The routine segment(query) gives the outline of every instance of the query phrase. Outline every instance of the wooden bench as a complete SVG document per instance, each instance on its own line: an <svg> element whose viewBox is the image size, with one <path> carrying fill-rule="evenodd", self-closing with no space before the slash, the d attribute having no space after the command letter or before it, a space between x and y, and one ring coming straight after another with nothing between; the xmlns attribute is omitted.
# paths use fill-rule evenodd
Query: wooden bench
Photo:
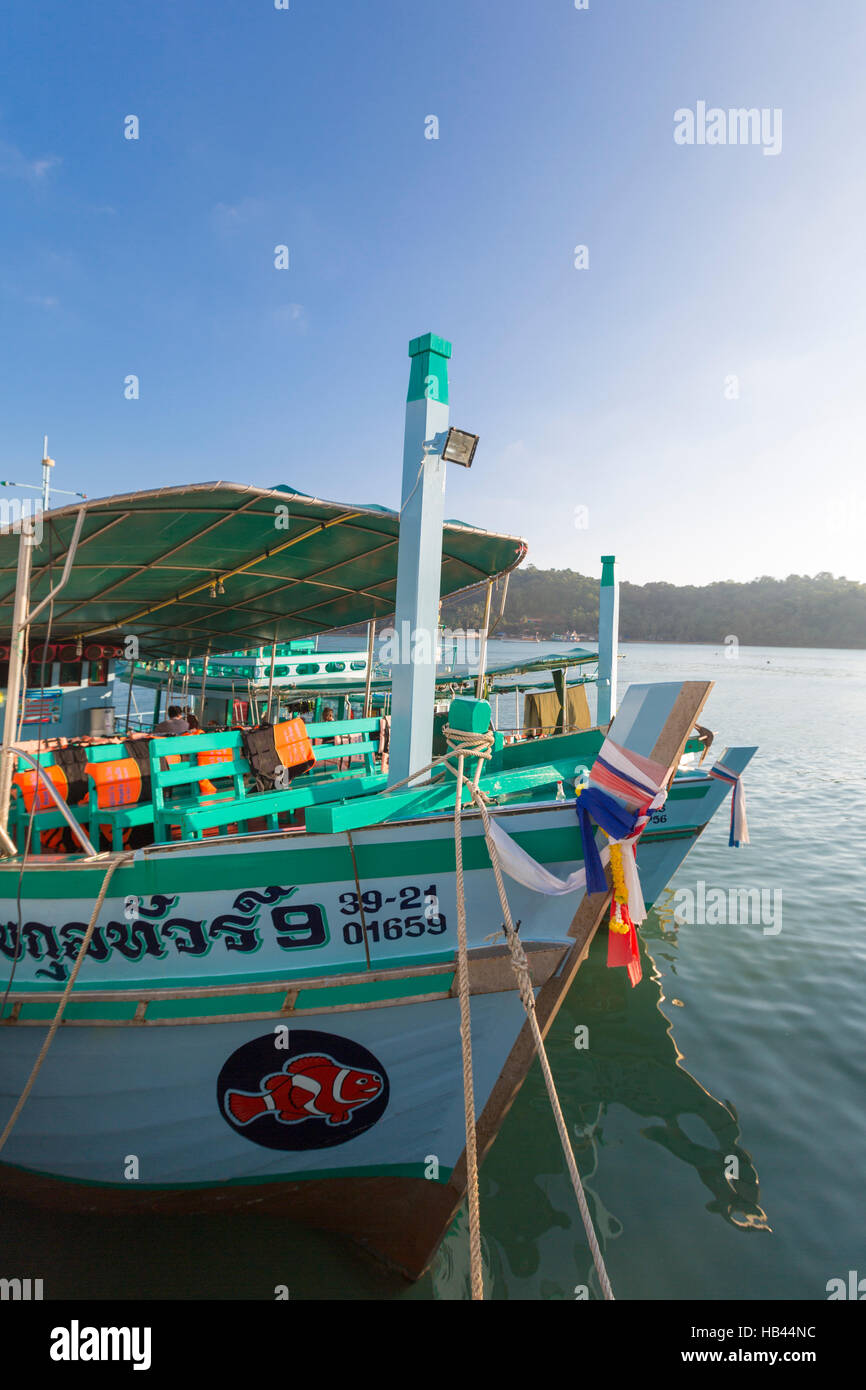
<svg viewBox="0 0 866 1390"><path fill-rule="evenodd" d="M154 825L157 840L167 840L176 826L182 839L201 839L206 832L264 819L269 830L279 829L279 816L312 806L369 794L385 788L387 777L374 771L380 724L378 719L333 721L306 725L308 737L323 740L312 747L318 765L345 758L364 758L364 775L319 766L293 778L290 787L264 792L251 792L245 783L251 767L243 755L241 734L236 731L214 734L171 736L153 739L150 748ZM196 757L194 761L162 769L159 759L179 753ZM186 788L193 794L185 804L167 802L165 792L179 788ZM199 753L225 752L228 762L198 764ZM369 735L354 744L335 742L348 733ZM230 781L232 786L221 789L212 785L219 780Z"/></svg>
<svg viewBox="0 0 866 1390"><path fill-rule="evenodd" d="M217 802L172 814L172 823L180 825L181 839L201 839L207 831L262 818L266 820L268 829L279 829L279 817L298 810L366 796L384 790L387 784L387 774L347 775L297 787L298 777L290 789L251 794L241 799Z"/></svg>
<svg viewBox="0 0 866 1390"><path fill-rule="evenodd" d="M306 725L306 733L312 741L317 767L293 780L293 786L297 786L308 779L320 780L323 775L332 776L333 772L321 766L324 762L360 757L364 758L364 769L367 776L375 774L375 759L378 753L381 718L372 718L310 723ZM358 742L337 742L338 738L345 738L362 735Z"/></svg>
<svg viewBox="0 0 866 1390"><path fill-rule="evenodd" d="M152 738L149 749L153 819L155 838L158 842L170 838L171 827L181 825L181 818L188 809L190 801L196 806L210 804L212 798L218 797L226 804L243 804L246 797L245 779L250 771L249 761L243 756L241 734L233 729L225 732L164 736ZM199 762L201 754L216 754L218 759ZM187 796L185 802L170 797L173 790ZM221 790L214 785L219 782L231 784ZM171 762L164 768L161 760L170 758Z"/></svg>
<svg viewBox="0 0 866 1390"><path fill-rule="evenodd" d="M242 753L241 735L236 731L199 735L172 735L150 740L148 749L151 789L150 799L123 801L124 782L113 783L108 779L89 776L89 817L92 840L102 828L110 831L113 851L123 849L125 830L145 825L153 825L155 840L165 837L166 829L178 823L177 817L181 811L205 803L218 793L213 780L230 780L232 785L223 792L224 798L245 794L244 778L250 768ZM100 805L100 782L116 791L117 801Z"/></svg>

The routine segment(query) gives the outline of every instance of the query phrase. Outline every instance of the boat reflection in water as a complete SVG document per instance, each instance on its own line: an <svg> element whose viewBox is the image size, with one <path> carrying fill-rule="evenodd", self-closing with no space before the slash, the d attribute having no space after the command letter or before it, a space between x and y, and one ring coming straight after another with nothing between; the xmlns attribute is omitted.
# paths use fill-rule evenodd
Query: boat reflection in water
<svg viewBox="0 0 866 1390"><path fill-rule="evenodd" d="M624 1235L623 1221L604 1204L619 1188L623 1169L606 1145L605 1122L613 1108L620 1105L644 1122L638 1133L693 1169L710 1195L704 1209L740 1230L771 1230L759 1198L759 1176L743 1140L735 1107L712 1096L686 1068L664 1008L670 1007L651 957L660 948L667 953L677 948L676 932L666 929L671 912L662 908L650 914L641 929L643 981L633 990L619 972L606 969L606 942L597 939L546 1041L600 1248L608 1263L611 1243ZM486 1163L481 1178L485 1276L493 1297L575 1298L581 1282L595 1299L600 1293L551 1116L540 1071L534 1065ZM434 1297L449 1299L469 1296L464 1207L450 1231L432 1271ZM639 1201L654 1202L646 1163L630 1179ZM576 1029L587 1027L591 1046L575 1051ZM664 1201L652 1221L664 1221ZM612 1143L621 1152L620 1135ZM704 1139L691 1137L700 1129Z"/></svg>

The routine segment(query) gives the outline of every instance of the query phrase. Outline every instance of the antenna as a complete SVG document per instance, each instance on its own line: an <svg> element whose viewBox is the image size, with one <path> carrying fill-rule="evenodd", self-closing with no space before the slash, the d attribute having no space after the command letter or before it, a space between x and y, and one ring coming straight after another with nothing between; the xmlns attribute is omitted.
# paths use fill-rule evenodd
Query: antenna
<svg viewBox="0 0 866 1390"><path fill-rule="evenodd" d="M50 471L55 465L55 461L48 456L47 434L43 436L43 448L41 464L43 473L41 488L33 484L20 483L9 480L0 480L0 486L23 488L42 492L42 508L44 512L48 512L51 492L50 481ZM56 489L54 491L63 495L81 498L86 500L86 494L81 492Z"/></svg>

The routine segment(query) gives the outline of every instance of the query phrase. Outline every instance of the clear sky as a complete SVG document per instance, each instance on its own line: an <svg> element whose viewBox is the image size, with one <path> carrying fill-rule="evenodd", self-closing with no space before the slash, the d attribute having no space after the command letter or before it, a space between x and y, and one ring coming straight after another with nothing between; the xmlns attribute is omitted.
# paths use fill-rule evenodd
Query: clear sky
<svg viewBox="0 0 866 1390"><path fill-rule="evenodd" d="M864 170L866 6L856 0L593 0L581 11L569 0L298 0L282 11L270 0L7 0L0 43L0 477L38 481L42 434L48 433L57 486L99 494L209 478L293 486L328 498L398 504L408 339L431 330L452 340L452 421L482 436L472 471L450 469L446 515L527 537L531 562L597 573L600 553L616 552L622 578L695 583L827 570L866 581L864 527ZM781 147L675 143L675 111L699 106L780 110ZM289 246L289 269L274 268L274 246ZM140 118L139 140L123 138L127 115ZM125 378L139 376L140 399L124 399ZM588 246L589 268L575 269L575 246ZM425 139L426 117L437 116L439 139Z"/></svg>

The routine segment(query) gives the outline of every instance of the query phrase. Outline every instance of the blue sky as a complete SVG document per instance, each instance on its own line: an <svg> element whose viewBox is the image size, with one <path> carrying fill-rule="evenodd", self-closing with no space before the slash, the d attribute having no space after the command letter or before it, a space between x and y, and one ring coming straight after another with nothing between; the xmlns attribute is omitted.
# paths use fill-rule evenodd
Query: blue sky
<svg viewBox="0 0 866 1390"><path fill-rule="evenodd" d="M528 538L531 562L596 573L600 553L616 552L622 578L695 583L827 570L863 581L864 293L863 65L866 10L858 0L822 5L796 0L592 0L579 12L571 0L367 0L292 0L286 12L269 0L88 0L9 1L4 19L0 105L0 477L38 480L42 435L47 432L58 485L96 495L213 477L265 485L279 481L333 499L398 503L408 339L430 330L452 339L452 421L482 436L473 471L450 469L446 514ZM782 150L768 157L759 145L676 145L673 112L697 105L781 109ZM290 269L274 269L275 245L289 245ZM140 139L123 139L126 115L140 117ZM574 269L574 246L589 246L589 269ZM128 374L140 377L140 399L123 398ZM439 139L425 139L426 116L439 118Z"/></svg>

